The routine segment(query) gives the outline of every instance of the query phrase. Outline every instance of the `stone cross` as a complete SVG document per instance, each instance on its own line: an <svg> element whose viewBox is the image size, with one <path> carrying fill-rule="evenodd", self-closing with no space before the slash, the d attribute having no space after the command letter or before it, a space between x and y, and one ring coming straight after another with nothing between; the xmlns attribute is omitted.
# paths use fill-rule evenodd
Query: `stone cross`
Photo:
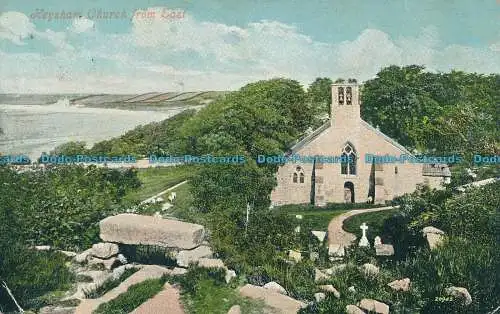
<svg viewBox="0 0 500 314"><path fill-rule="evenodd" d="M362 236L362 237L359 243L359 246L362 247L369 247L370 245L366 236L366 230L368 229L368 225L367 227L366 223L364 223L360 226L360 230L361 228L363 233Z"/></svg>

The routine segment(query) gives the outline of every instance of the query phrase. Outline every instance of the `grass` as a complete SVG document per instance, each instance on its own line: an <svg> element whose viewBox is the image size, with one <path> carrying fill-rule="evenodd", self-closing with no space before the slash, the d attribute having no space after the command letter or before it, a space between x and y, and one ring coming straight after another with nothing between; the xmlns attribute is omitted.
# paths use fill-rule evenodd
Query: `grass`
<svg viewBox="0 0 500 314"><path fill-rule="evenodd" d="M88 298L93 299L98 298L102 296L109 291L119 286L121 282L125 280L133 274L139 270L134 268L129 268L124 271L124 272L119 278L115 279L111 278L107 280L100 286L96 289L88 291L85 291L85 297Z"/></svg>
<svg viewBox="0 0 500 314"><path fill-rule="evenodd" d="M367 237L371 242L377 235L382 237L383 231L384 221L400 211L397 209L391 209L382 211L365 213L353 216L345 220L343 224L343 229L348 232L355 234L358 238L362 236L362 232L360 226L363 222L367 224L369 228L367 231Z"/></svg>
<svg viewBox="0 0 500 314"><path fill-rule="evenodd" d="M336 211L328 210L316 211L298 211L290 212L290 215L302 215L304 219L300 220L296 220L303 226L312 229L310 230L326 231L331 220L335 217L343 213L347 212L347 210L334 210Z"/></svg>
<svg viewBox="0 0 500 314"><path fill-rule="evenodd" d="M154 296L158 293L163 290L166 281L164 277L157 279L150 279L134 285L130 286L127 291L116 298L106 303L100 305L92 314L124 314L129 313Z"/></svg>
<svg viewBox="0 0 500 314"><path fill-rule="evenodd" d="M183 181L190 179L191 175L194 173L192 165L179 165L179 166L139 169L138 176L142 184L138 189L126 195L124 199L125 201L134 202L140 202L177 184Z"/></svg>

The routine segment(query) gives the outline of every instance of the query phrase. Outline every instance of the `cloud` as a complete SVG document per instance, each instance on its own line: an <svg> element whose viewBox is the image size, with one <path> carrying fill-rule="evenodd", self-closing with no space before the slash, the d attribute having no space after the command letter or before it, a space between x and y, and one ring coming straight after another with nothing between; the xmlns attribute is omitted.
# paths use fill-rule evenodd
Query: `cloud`
<svg viewBox="0 0 500 314"><path fill-rule="evenodd" d="M94 21L82 16L73 20L73 22L70 28L69 28L72 32L77 33L83 33L88 31L92 29L95 25Z"/></svg>
<svg viewBox="0 0 500 314"><path fill-rule="evenodd" d="M249 82L281 76L296 79L306 86L317 77L346 78L354 77L361 81L373 78L381 68L392 65L420 64L433 71L448 71L452 69L490 73L500 71L499 43L491 43L489 47L472 47L442 44L438 29L431 25L422 28L418 35L395 38L380 30L372 28L363 30L352 39L337 43L321 42L302 32L297 26L270 20L256 21L243 26L237 26L214 22L201 21L186 13L178 18L165 19L160 16L165 8L155 7L144 10L150 16L134 12L130 32L114 34L93 31L82 41L73 40L95 28L93 21L83 18L74 20L67 32L38 31L25 15L15 12L4 13L0 18L0 39L7 39L18 45L30 34L36 34L58 48L51 55L31 53L2 54L0 77L14 77L19 80L0 79L0 88L5 92L22 92L28 90L42 92L107 92L120 93L179 90L178 82L183 81L185 90L219 90L236 89Z"/></svg>

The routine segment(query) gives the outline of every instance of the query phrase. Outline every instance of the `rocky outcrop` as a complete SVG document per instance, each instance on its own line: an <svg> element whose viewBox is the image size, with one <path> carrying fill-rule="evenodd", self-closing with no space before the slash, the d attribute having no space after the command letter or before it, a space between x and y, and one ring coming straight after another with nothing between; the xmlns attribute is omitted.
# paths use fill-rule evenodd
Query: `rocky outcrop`
<svg viewBox="0 0 500 314"><path fill-rule="evenodd" d="M241 314L241 309L239 305L233 305L229 310L227 314Z"/></svg>
<svg viewBox="0 0 500 314"><path fill-rule="evenodd" d="M340 292L331 285L322 285L318 288L328 293L332 293L336 298L340 298Z"/></svg>
<svg viewBox="0 0 500 314"><path fill-rule="evenodd" d="M75 256L74 259L76 263L84 263L88 261L91 257L91 255L92 249L88 249Z"/></svg>
<svg viewBox="0 0 500 314"><path fill-rule="evenodd" d="M315 293L314 296L315 299L318 303L324 300L325 300L326 296L325 293L321 292L317 292L319 293Z"/></svg>
<svg viewBox="0 0 500 314"><path fill-rule="evenodd" d="M100 236L103 241L135 245L155 245L163 247L176 248L188 250L195 248L201 244L204 238L205 230L203 226L184 222L133 214L121 214L115 216L107 217L100 222Z"/></svg>
<svg viewBox="0 0 500 314"><path fill-rule="evenodd" d="M239 291L242 296L257 300L262 300L266 305L283 313L297 313L301 308L305 308L307 305L304 303L287 296L281 294L258 286L247 284L239 289Z"/></svg>
<svg viewBox="0 0 500 314"><path fill-rule="evenodd" d="M409 278L404 278L404 279L392 281L387 285L395 291L401 291L405 292L410 290L410 283L411 283Z"/></svg>
<svg viewBox="0 0 500 314"><path fill-rule="evenodd" d="M380 314L389 314L389 307L387 304L371 299L363 299L359 302L358 307L364 310Z"/></svg>

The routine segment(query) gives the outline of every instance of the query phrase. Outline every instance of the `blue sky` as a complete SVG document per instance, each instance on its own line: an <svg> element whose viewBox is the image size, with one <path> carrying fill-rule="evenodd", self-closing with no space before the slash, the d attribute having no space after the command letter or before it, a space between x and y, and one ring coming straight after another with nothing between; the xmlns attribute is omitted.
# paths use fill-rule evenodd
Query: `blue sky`
<svg viewBox="0 0 500 314"><path fill-rule="evenodd" d="M353 77L363 80L373 78L381 68L390 65L422 64L432 71L448 71L452 69L484 73L500 73L500 1L492 0L333 0L287 1L265 0L239 1L220 0L136 1L75 1L47 0L40 2L18 0L0 4L0 93L108 92L113 93L129 93L155 91L178 91L183 84L185 90L219 90L236 89L249 82L276 77L289 77L307 85L316 77ZM117 12L113 18L101 18L96 15L100 12ZM62 11L76 13L70 18L54 17ZM165 18L165 13L176 12L176 18ZM154 13L154 17L141 17L144 12Z"/></svg>

